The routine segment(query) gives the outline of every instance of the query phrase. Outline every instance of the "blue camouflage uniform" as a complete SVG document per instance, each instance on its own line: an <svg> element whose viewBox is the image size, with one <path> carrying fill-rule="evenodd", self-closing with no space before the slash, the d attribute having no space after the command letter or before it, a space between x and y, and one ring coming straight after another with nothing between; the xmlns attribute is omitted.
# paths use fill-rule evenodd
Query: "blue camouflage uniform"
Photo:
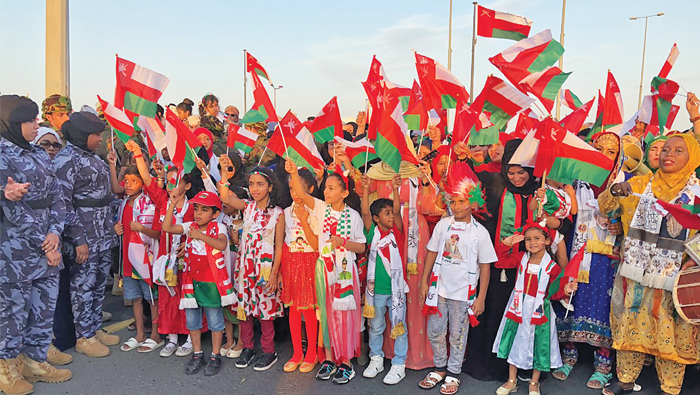
<svg viewBox="0 0 700 395"><path fill-rule="evenodd" d="M109 169L105 162L92 152L83 149L69 142L53 159L53 164L62 189L62 194L66 210L66 223L63 235L64 249L64 256L70 271L70 294L76 334L76 338L92 338L101 327L102 321L102 308L105 297L105 290L111 264L110 249L118 245L118 240L114 228L113 212L110 205L115 199L112 193L109 178ZM80 264L75 263L75 248L85 244L89 246L89 256L87 262Z"/></svg>
<svg viewBox="0 0 700 395"><path fill-rule="evenodd" d="M29 190L20 201L14 202L0 199L0 359L16 358L22 352L35 361L44 362L52 338L53 317L58 293L58 274L61 266L49 266L42 245L48 232L60 236L63 230L66 213L62 193L48 154L40 146L32 145L27 150L3 138L0 142L0 180L6 181L9 176L19 183L31 182Z"/></svg>

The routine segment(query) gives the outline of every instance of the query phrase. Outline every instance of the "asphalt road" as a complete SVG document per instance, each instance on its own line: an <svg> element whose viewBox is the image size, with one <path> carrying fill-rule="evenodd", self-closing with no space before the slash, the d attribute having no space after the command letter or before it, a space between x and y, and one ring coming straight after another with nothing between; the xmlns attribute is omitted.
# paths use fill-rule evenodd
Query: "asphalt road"
<svg viewBox="0 0 700 395"><path fill-rule="evenodd" d="M362 367L355 364L357 375L349 384L341 386L315 380L314 373L286 373L282 371L283 364L292 356L291 344L286 333L280 330L278 343L279 360L268 372L254 372L251 367L243 370L235 368L233 360L225 359L220 374L206 378L201 372L194 376L185 376L184 371L188 358L160 358L157 350L149 354L127 353L119 351L117 346L111 348L112 354L106 358L92 359L68 350L75 357L74 362L67 366L74 372L72 380L59 384L36 383L34 391L38 394L98 394L102 395L145 394L151 395L162 394L241 394L320 394L347 395L368 394L439 394L438 389L423 391L416 385L429 371L408 371L405 379L396 386L385 386L380 380L388 370L390 362L386 361L384 373L372 380L361 377ZM565 383L549 377L542 384L542 394L593 395L601 392L585 388L585 382L593 371L591 353L584 350L581 354L581 360ZM463 374L459 394L494 394L501 382L481 382ZM115 315L109 325L131 318L131 308L124 306L120 297L113 297L108 293L106 309ZM644 369L638 383L644 388L638 394L659 394L655 370L652 366ZM683 394L700 395L700 370L688 366ZM124 341L134 333L124 329L117 332ZM527 394L527 383L520 383L518 394ZM203 339L206 356L210 350L209 336Z"/></svg>

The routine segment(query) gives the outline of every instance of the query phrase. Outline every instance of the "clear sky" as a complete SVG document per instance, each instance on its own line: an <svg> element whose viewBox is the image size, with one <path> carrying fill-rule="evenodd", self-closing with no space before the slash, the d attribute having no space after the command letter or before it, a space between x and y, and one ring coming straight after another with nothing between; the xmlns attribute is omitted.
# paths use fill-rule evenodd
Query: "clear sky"
<svg viewBox="0 0 700 395"><path fill-rule="evenodd" d="M110 1L70 0L71 97L76 108L83 104L96 105L96 94L112 99L115 80L115 54L168 76L171 81L160 104L178 103L187 96L197 103L208 92L218 95L222 107L232 103L243 110L243 48L251 52L267 70L274 83L285 87L278 91L277 110L281 115L290 108L301 117L315 115L332 96L338 95L342 117L353 116L364 107L365 97L360 82L366 78L372 56L376 54L391 81L408 87L416 77L412 49L447 64L449 0L255 1L134 1L130 0ZM610 68L621 87L626 119L632 116L637 108L644 27L644 20L630 21L629 17L666 12L665 16L649 19L644 89L648 93L650 79L657 74L675 41L682 53L669 77L691 91L700 89L700 56L697 49L699 2L692 0L665 2L646 0L569 0L566 13L564 70L573 72L564 86L586 101L605 85L606 72ZM39 103L45 96L45 0L0 1L0 93L26 94ZM483 2L484 6L530 18L534 22L531 35L548 28L558 40L561 27L561 0L501 0ZM469 89L473 7L471 1L455 0L453 8L452 71ZM502 75L486 60L515 42L509 40L478 38L476 49L475 94L480 90L488 74ZM673 127L689 128L683 96L673 102L683 107ZM253 102L249 84L248 107Z"/></svg>

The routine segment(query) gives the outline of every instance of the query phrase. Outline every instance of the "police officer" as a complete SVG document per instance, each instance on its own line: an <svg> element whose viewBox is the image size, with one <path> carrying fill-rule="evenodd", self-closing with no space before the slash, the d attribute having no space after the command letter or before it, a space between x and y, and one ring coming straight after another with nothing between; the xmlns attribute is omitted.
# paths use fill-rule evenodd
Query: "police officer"
<svg viewBox="0 0 700 395"><path fill-rule="evenodd" d="M0 300L0 390L8 394L29 393L33 390L32 381L62 382L72 378L71 370L57 369L46 362L47 352L52 339L52 324L58 289L58 272L61 266L60 237L63 230L66 214L60 188L48 155L43 149L30 143L36 137L38 128L38 106L28 98L14 95L2 95L0 102L0 180L11 180L21 183L30 183L30 187L20 201L10 201L3 193L0 197Z"/></svg>
<svg viewBox="0 0 700 395"><path fill-rule="evenodd" d="M91 357L105 357L111 352L107 346L120 344L119 336L108 334L101 329L102 319L102 309L111 261L110 249L119 244L114 229L113 213L110 206L114 198L110 188L109 170L105 162L96 155L95 151L101 143L101 133L105 126L99 118L90 112L76 112L62 125L61 129L67 141L66 146L54 157L53 164L62 189L67 214L64 232L64 259L68 262L70 274L70 294L76 337L76 351Z"/></svg>

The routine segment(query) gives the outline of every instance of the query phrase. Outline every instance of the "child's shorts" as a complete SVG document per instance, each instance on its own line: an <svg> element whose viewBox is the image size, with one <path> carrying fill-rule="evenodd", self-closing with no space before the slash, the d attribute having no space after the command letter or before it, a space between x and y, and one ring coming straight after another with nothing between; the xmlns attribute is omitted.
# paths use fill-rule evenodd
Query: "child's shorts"
<svg viewBox="0 0 700 395"><path fill-rule="evenodd" d="M208 326L210 331L219 332L225 329L224 317L223 312L223 308L219 307L198 307L196 308L189 308L185 309L186 317L186 323L188 330L200 330L202 327L202 310L204 309L207 318Z"/></svg>
<svg viewBox="0 0 700 395"><path fill-rule="evenodd" d="M157 289L150 289L149 285L143 280L131 278L132 277L124 277L123 280L124 300L131 301L143 298L149 302L152 302L153 300L158 298L157 293Z"/></svg>

